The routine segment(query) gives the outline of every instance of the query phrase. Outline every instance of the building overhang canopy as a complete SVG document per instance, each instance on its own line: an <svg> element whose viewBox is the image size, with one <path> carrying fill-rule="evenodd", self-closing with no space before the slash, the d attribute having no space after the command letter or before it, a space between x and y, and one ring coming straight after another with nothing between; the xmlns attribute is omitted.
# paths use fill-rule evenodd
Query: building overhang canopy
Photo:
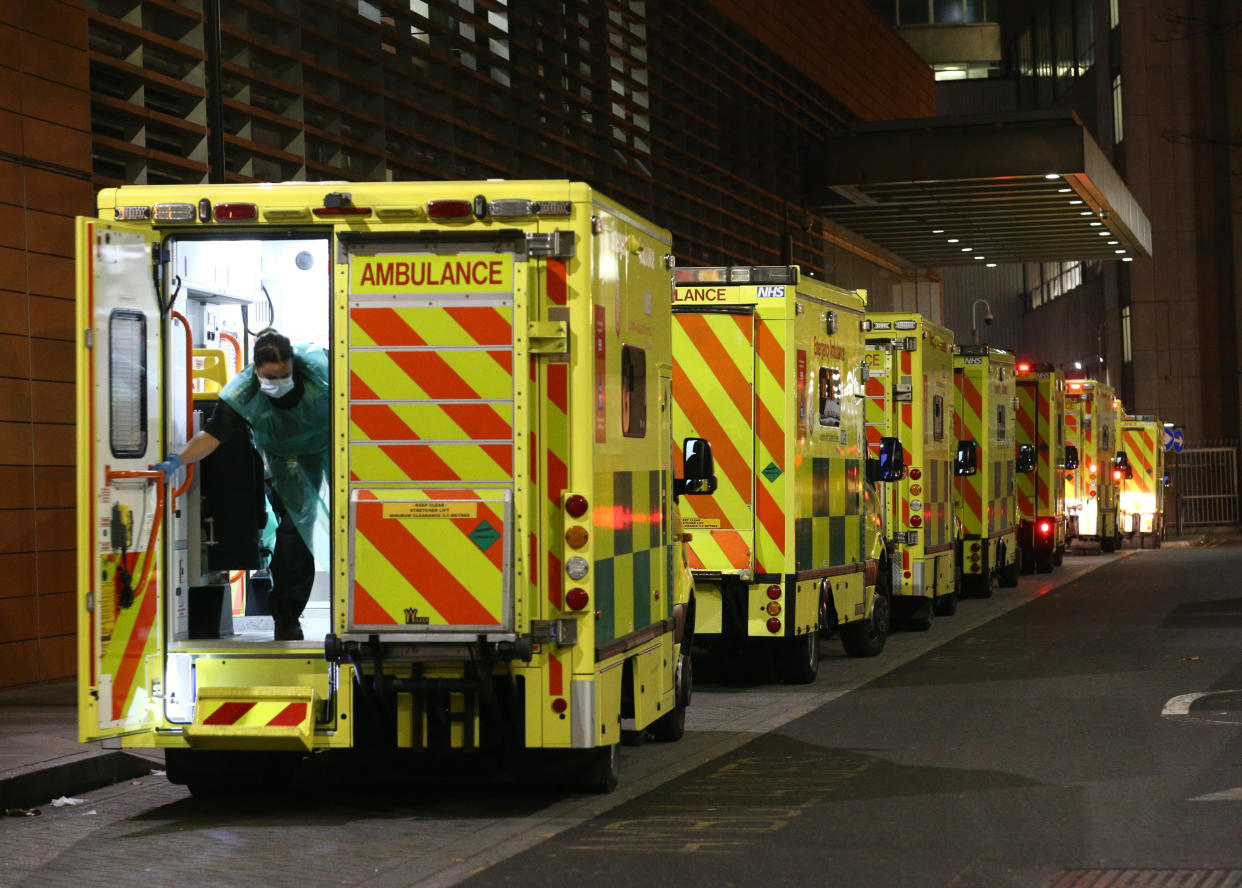
<svg viewBox="0 0 1242 888"><path fill-rule="evenodd" d="M1147 258L1151 249L1150 222L1127 187L1076 115L1066 112L891 121L856 125L831 137L827 150L827 194L820 210L825 217L918 268L975 264Z"/></svg>

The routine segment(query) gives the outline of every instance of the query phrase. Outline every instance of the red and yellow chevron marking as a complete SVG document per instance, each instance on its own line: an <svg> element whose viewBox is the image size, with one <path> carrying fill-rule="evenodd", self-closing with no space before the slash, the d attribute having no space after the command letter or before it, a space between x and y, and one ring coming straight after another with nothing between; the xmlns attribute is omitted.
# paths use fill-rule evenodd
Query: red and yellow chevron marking
<svg viewBox="0 0 1242 888"><path fill-rule="evenodd" d="M513 474L513 422L512 309L507 306L480 305L463 307L352 308L350 312L350 467L353 480L437 482L510 480Z"/></svg>
<svg viewBox="0 0 1242 888"><path fill-rule="evenodd" d="M955 477L955 501L965 534L983 537L989 536L988 517L984 510L984 489L989 479L990 469L986 459L985 423L983 416L983 398L978 384L969 372L962 368L955 368L954 376L957 393L955 400L954 427L956 440L971 440L979 442L979 470L975 475Z"/></svg>
<svg viewBox="0 0 1242 888"><path fill-rule="evenodd" d="M403 626L412 630L451 627L496 627L504 625L504 558L507 544L502 502L485 500L487 491L415 490L425 498L411 502L379 501L369 492L360 490L355 507L353 588L350 628Z"/></svg>
<svg viewBox="0 0 1242 888"><path fill-rule="evenodd" d="M1133 477L1123 481L1123 490L1144 494L1154 494L1157 481L1155 477L1157 438L1145 427L1127 426L1122 429L1122 449L1127 455L1133 470Z"/></svg>
<svg viewBox="0 0 1242 888"><path fill-rule="evenodd" d="M780 473L773 481L761 474L755 476L757 514L755 548L756 571L763 573L780 573L785 571L786 538L785 511L782 505L786 500L786 470L784 422L786 414L786 358L783 321L775 323L760 321L757 327L754 412L757 419L754 466L760 470L774 464Z"/></svg>
<svg viewBox="0 0 1242 888"><path fill-rule="evenodd" d="M755 397L752 388L755 369L755 323L750 314L711 314L681 313L674 315L673 336L674 370L674 437L701 436L712 442L719 486L713 496L686 498L682 504L685 526L693 533L687 557L692 568L727 570L751 569L755 519L754 512Z"/></svg>
<svg viewBox="0 0 1242 888"><path fill-rule="evenodd" d="M132 716L140 668L148 656L159 651L158 634L155 630L161 611L156 570L151 571L145 589L134 589L134 601L130 607L122 609L117 600L116 570L120 561L119 554L106 554L101 559L103 581L100 588L105 591L100 595L102 647L99 666L100 674L111 675L111 712L100 716L116 721ZM125 564L136 585L141 579L145 555L141 553L128 553Z"/></svg>
<svg viewBox="0 0 1242 888"><path fill-rule="evenodd" d="M210 726L286 727L300 724L308 717L309 704L303 701L291 702L283 700L248 700L240 701L211 700L200 703L204 710L199 724Z"/></svg>

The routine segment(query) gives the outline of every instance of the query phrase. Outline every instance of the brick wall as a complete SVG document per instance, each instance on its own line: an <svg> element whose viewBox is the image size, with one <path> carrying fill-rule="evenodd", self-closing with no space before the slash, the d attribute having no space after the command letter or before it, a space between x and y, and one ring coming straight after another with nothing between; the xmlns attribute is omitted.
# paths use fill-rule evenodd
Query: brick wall
<svg viewBox="0 0 1242 888"><path fill-rule="evenodd" d="M864 121L934 116L934 78L928 64L872 11L866 0L783 0L779 4L759 0L711 0L716 7L813 80Z"/></svg>
<svg viewBox="0 0 1242 888"><path fill-rule="evenodd" d="M91 159L86 16L80 0L0 0L0 577L0 687L68 677L76 672L75 600L74 303L73 216L92 211Z"/></svg>

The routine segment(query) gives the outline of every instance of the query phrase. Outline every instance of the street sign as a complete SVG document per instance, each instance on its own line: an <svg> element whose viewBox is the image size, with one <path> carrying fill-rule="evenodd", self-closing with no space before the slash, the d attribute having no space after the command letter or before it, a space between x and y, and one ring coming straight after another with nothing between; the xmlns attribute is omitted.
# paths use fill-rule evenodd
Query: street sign
<svg viewBox="0 0 1242 888"><path fill-rule="evenodd" d="M1171 450L1173 445L1173 429L1169 427L1163 427L1163 448L1166 452Z"/></svg>
<svg viewBox="0 0 1242 888"><path fill-rule="evenodd" d="M1180 453L1183 449L1184 445L1184 432L1180 429L1173 429L1165 427L1164 432L1163 447L1165 451L1172 451Z"/></svg>

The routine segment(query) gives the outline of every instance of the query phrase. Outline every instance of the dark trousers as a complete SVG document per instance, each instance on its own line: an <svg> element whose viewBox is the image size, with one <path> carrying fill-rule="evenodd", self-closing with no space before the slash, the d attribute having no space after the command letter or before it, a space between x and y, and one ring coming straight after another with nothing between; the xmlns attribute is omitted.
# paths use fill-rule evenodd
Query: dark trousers
<svg viewBox="0 0 1242 888"><path fill-rule="evenodd" d="M267 487L268 498L276 512L278 522L275 545L270 564L273 585L269 598L269 607L274 620L276 637L301 638L299 619L311 595L315 572L314 558L275 490L269 483Z"/></svg>

